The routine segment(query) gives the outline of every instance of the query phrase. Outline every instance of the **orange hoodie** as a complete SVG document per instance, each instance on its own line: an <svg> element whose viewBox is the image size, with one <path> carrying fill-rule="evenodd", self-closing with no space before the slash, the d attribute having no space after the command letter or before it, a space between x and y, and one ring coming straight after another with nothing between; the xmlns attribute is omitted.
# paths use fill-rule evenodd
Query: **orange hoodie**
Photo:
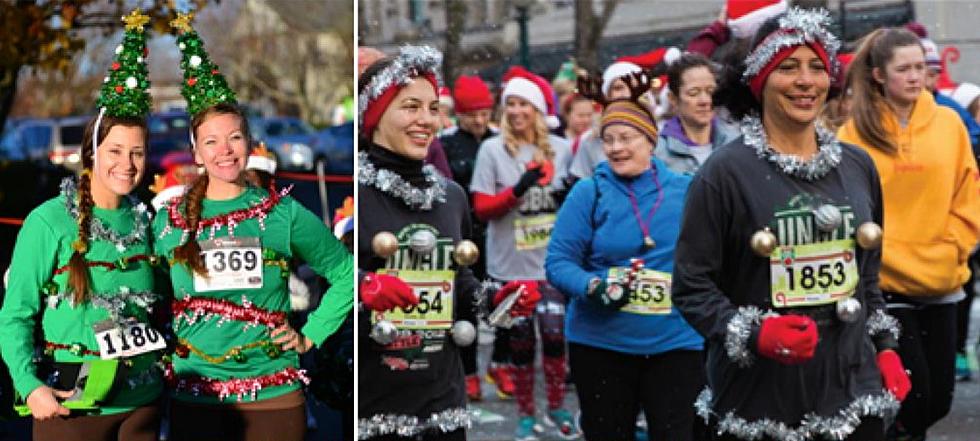
<svg viewBox="0 0 980 441"><path fill-rule="evenodd" d="M884 232L880 286L882 290L913 296L945 295L954 292L970 277L966 261L977 242L980 228L980 176L965 126L953 110L937 105L931 93L923 92L916 102L908 125L902 128L891 110L882 111L884 128L897 145L898 153L889 154L872 147L859 136L853 118L839 130L839 140L861 146L872 158L880 175L884 205Z"/></svg>

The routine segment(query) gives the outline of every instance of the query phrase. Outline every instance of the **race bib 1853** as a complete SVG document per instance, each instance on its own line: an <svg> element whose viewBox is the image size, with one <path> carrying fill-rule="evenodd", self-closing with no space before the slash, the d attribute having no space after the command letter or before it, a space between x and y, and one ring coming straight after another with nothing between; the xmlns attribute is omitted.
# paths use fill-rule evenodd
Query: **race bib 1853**
<svg viewBox="0 0 980 441"><path fill-rule="evenodd" d="M263 286L263 263L261 245L258 237L227 237L199 242L208 276L203 277L196 273L193 274L195 291L200 292L237 289L257 289Z"/></svg>
<svg viewBox="0 0 980 441"><path fill-rule="evenodd" d="M779 247L770 257L771 291L773 305L777 307L789 307L827 304L852 295L859 281L853 238L811 244Z"/></svg>
<svg viewBox="0 0 980 441"><path fill-rule="evenodd" d="M387 320L400 329L451 329L453 320L453 305L454 271L449 270L433 271L403 270L379 270L378 274L386 274L398 277L412 287L414 294L419 298L419 303L407 308L396 308L390 311L375 311L372 315L372 323L382 320Z"/></svg>

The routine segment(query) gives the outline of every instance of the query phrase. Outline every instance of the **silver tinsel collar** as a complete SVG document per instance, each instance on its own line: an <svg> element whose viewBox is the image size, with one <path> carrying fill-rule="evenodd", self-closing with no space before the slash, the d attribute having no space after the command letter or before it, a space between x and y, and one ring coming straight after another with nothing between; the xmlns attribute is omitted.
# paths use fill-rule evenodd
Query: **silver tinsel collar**
<svg viewBox="0 0 980 441"><path fill-rule="evenodd" d="M472 423L472 416L466 408L450 408L431 415L425 419L414 416L390 414L375 415L369 418L361 418L358 422L358 440L364 440L378 436L393 434L403 437L411 437L427 431L438 431L444 433L451 432L463 428L469 428Z"/></svg>
<svg viewBox="0 0 980 441"><path fill-rule="evenodd" d="M821 178L841 163L842 153L842 148L834 133L819 123L815 124L817 134L818 152L808 161L802 160L799 156L779 153L769 145L762 122L757 116L748 115L743 118L740 126L745 144L755 149L758 157L769 161L777 165L781 171L788 175L811 181Z"/></svg>
<svg viewBox="0 0 980 441"><path fill-rule="evenodd" d="M866 326L868 334L873 337L881 332L890 332L896 340L899 339L901 333L899 321L894 317L881 310L877 310L867 319Z"/></svg>
<svg viewBox="0 0 980 441"><path fill-rule="evenodd" d="M403 86L411 83L413 79L425 73L432 73L436 77L437 85L442 84L441 77L439 72L442 61L442 53L430 46L419 46L405 45L400 48L399 54L388 67L376 73L358 97L359 121L364 121L364 115L369 105L393 86Z"/></svg>
<svg viewBox="0 0 980 441"><path fill-rule="evenodd" d="M89 231L90 239L111 242L119 252L125 251L127 247L143 242L147 239L147 229L149 225L146 206L134 197L127 194L132 209L133 217L133 227L130 233L126 235L122 235L107 227L98 217L92 216ZM64 179L60 186L61 194L65 200L66 210L77 221L79 217L77 187L75 180L70 177Z"/></svg>
<svg viewBox="0 0 980 441"><path fill-rule="evenodd" d="M747 83L761 71L779 51L784 48L812 43L820 44L827 54L830 66L826 66L832 77L837 69L836 55L840 45L840 40L827 29L831 24L830 14L824 9L809 10L793 7L779 21L779 29L768 36L749 54L745 61L746 69L742 78Z"/></svg>
<svg viewBox="0 0 980 441"><path fill-rule="evenodd" d="M740 306L737 312L729 321L727 325L727 333L725 337L724 345L727 355L740 367L744 368L750 366L754 360L754 356L748 345L752 330L760 325L762 319L763 313L757 306Z"/></svg>
<svg viewBox="0 0 980 441"><path fill-rule="evenodd" d="M428 188L422 189L415 187L396 173L386 169L378 168L369 160L366 152L362 151L358 157L359 162L358 177L359 184L375 187L382 192L396 198L401 199L410 209L418 211L432 209L434 202L446 202L446 183L432 165L425 165L422 170L426 181L430 184Z"/></svg>
<svg viewBox="0 0 980 441"><path fill-rule="evenodd" d="M726 433L743 440L760 440L767 436L778 441L805 441L819 439L826 439L841 441L847 438L861 423L861 419L867 417L891 418L896 414L901 403L890 393L884 390L881 394L860 396L832 416L822 416L812 413L806 414L795 429L783 423L767 419L748 421L730 411L718 420L716 428L719 435ZM714 412L711 408L712 391L706 387L700 394L694 404L697 414L707 422Z"/></svg>

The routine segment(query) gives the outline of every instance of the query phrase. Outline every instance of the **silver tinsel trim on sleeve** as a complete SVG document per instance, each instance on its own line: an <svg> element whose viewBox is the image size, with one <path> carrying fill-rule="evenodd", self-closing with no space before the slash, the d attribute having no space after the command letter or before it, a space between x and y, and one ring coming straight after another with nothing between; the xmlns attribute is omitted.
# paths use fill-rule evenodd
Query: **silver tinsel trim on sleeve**
<svg viewBox="0 0 980 441"><path fill-rule="evenodd" d="M149 224L149 219L146 206L134 197L127 195L133 212L133 227L130 233L126 235L122 235L104 225L101 220L93 215L90 223L89 236L92 240L99 240L112 243L119 252L125 251L128 247L145 241L148 237L147 233ZM60 185L61 194L65 199L66 210L77 221L79 214L78 204L77 185L74 179L70 177L64 179Z"/></svg>
<svg viewBox="0 0 980 441"><path fill-rule="evenodd" d="M874 312L867 320L866 325L868 334L873 337L882 332L890 332L896 340L900 337L901 331L900 325L897 319L884 311L879 309Z"/></svg>
<svg viewBox="0 0 980 441"><path fill-rule="evenodd" d="M434 202L446 202L446 183L432 165L425 165L422 170L426 181L430 184L428 188L423 189L417 188L397 174L389 170L376 167L368 158L367 153L362 151L358 157L359 162L358 177L359 184L375 187L382 192L402 201L410 208L417 211L432 210Z"/></svg>
<svg viewBox="0 0 980 441"><path fill-rule="evenodd" d="M865 417L891 418L896 414L901 403L891 394L883 391L881 395L865 395L857 398L832 416L826 417L812 413L805 415L796 428L791 428L786 423L763 419L750 422L730 411L720 418L716 427L718 435L727 433L743 440L760 440L767 436L777 441L804 441L822 439L842 441L855 431ZM707 421L713 413L710 402L712 398L711 390L706 388L701 393L694 404L697 414Z"/></svg>
<svg viewBox="0 0 980 441"><path fill-rule="evenodd" d="M827 29L831 24L830 14L824 9L809 10L793 7L779 21L780 28L765 38L748 56L745 61L746 69L742 78L747 83L761 71L780 50L787 47L797 46L809 43L819 43L826 51L830 64L827 68L832 77L838 68L836 58L840 45L839 39Z"/></svg>
<svg viewBox="0 0 980 441"><path fill-rule="evenodd" d="M759 158L776 164L782 172L788 175L810 181L822 178L828 173L839 165L842 159L842 148L834 133L819 123L815 124L817 137L818 151L813 157L805 161L796 155L784 154L777 152L769 145L762 122L758 116L748 115L741 120L740 128L746 145L753 148Z"/></svg>
<svg viewBox="0 0 980 441"><path fill-rule="evenodd" d="M757 306L743 306L738 308L738 312L731 318L727 325L727 333L724 344L728 356L739 366L744 368L750 366L754 360L754 356L747 344L754 326L755 327L760 325L763 313Z"/></svg>
<svg viewBox="0 0 980 441"><path fill-rule="evenodd" d="M437 84L442 84L440 69L443 57L441 52L430 46L419 46L405 45L400 48L399 54L388 67L376 73L358 97L359 121L364 121L364 114L369 106L389 88L396 85L401 86L407 85L417 77L425 73L431 73L436 76Z"/></svg>
<svg viewBox="0 0 980 441"><path fill-rule="evenodd" d="M431 430L445 433L454 431L463 428L471 428L472 416L466 408L450 408L431 415L427 418L423 419L415 416L390 414L374 415L369 418L361 418L358 423L358 440L365 440L377 436L393 434L403 437L411 437Z"/></svg>

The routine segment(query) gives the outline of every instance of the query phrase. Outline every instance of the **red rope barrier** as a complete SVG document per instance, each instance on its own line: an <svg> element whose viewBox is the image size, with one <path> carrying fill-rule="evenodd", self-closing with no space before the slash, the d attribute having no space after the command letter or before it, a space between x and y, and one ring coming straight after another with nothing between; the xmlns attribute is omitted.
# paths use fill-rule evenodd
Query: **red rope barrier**
<svg viewBox="0 0 980 441"><path fill-rule="evenodd" d="M5 224L19 226L23 224L23 219L12 218L0 217L0 224Z"/></svg>
<svg viewBox="0 0 980 441"><path fill-rule="evenodd" d="M344 175L327 175L322 178L318 178L315 174L303 173L279 172L275 176L282 178L303 181L310 181L314 182L322 180L323 182L334 183L353 183L353 177Z"/></svg>

